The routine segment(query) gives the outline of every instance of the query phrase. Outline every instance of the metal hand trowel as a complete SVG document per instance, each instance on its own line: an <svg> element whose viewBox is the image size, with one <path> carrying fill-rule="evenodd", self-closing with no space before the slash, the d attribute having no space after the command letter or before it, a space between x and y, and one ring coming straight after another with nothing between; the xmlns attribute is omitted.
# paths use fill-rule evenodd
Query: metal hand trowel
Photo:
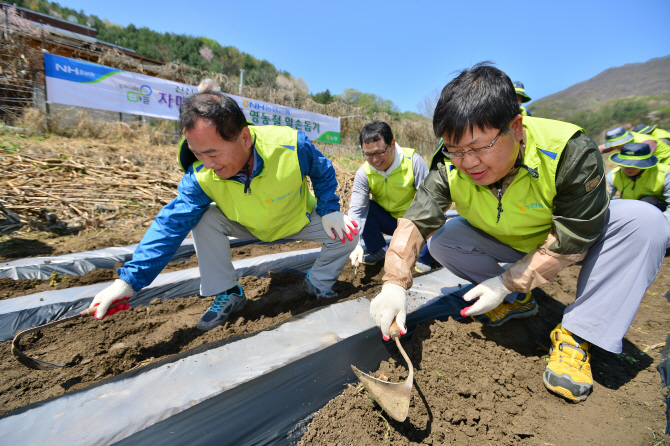
<svg viewBox="0 0 670 446"><path fill-rule="evenodd" d="M407 418L413 381L413 366L402 346L399 339L400 333L397 323L394 321L390 328L390 335L395 341L398 348L408 365L409 373L407 379L402 383L391 383L377 379L362 372L353 365L351 367L361 382L379 405L395 420L401 422Z"/></svg>

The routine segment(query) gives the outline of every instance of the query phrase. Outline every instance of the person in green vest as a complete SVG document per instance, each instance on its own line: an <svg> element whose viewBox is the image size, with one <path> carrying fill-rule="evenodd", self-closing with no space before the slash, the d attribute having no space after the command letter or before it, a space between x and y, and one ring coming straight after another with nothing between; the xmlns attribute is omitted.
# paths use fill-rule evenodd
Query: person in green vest
<svg viewBox="0 0 670 446"><path fill-rule="evenodd" d="M530 112L521 104L531 101L531 98L526 94L524 86L522 82L517 81L513 82L519 103L520 112L522 116L531 116Z"/></svg>
<svg viewBox="0 0 670 446"><path fill-rule="evenodd" d="M318 299L338 296L332 288L358 241L357 224L340 211L340 200L336 194L337 182L333 165L318 150L304 133L285 126L254 126L249 124L236 101L228 96L210 90L187 97L180 108L180 124L185 137L180 144L178 159L184 173L175 199L161 210L136 249L131 260L118 270L119 279L94 297L91 307L98 307L94 317L99 319L130 307L124 300L151 283L168 262L189 232L193 232L201 279L200 293L204 296L216 296L210 307L201 317L196 328L209 330L225 323L231 314L243 308L246 303L245 291L237 283L237 276L231 261L229 237L256 238L267 243L277 240L309 240L323 243L320 255L305 277L303 290ZM311 179L314 195L309 191L307 176Z"/></svg>
<svg viewBox="0 0 670 446"><path fill-rule="evenodd" d="M656 276L670 240L670 224L656 208L636 200L608 200L604 162L596 143L577 126L559 121L521 116L514 86L506 74L485 62L462 72L443 89L433 119L434 134L442 140L431 161L429 173L395 230L386 256L382 290L371 302L370 313L386 340L393 320L406 333L407 291L412 285L411 269L426 239L432 257L455 275L475 285L465 295L461 317L473 316L484 324L498 326L515 318L527 318L538 313L538 306L530 291L552 280L565 267L582 262L574 303L565 309L562 320L549 334L552 346L542 379L550 391L576 403L587 398L594 386L590 367L592 344L614 353L622 352L622 340L632 322L643 295ZM445 221L444 211L454 203L459 216ZM633 274L619 274L630 269L635 264ZM503 270L501 263L512 264Z"/></svg>
<svg viewBox="0 0 670 446"><path fill-rule="evenodd" d="M381 121L374 121L365 125L360 131L359 140L366 162L357 170L354 180L348 215L359 224L359 233L367 251L367 255L360 243L349 256L353 266L360 264L373 265L385 258L386 244L384 234L391 235L396 228L398 219L410 205L420 184L428 173L428 166L422 157L412 149L399 147L389 125ZM422 273L430 271L432 261L427 246L424 246L415 267L416 272Z"/></svg>
<svg viewBox="0 0 670 446"><path fill-rule="evenodd" d="M662 140L666 144L670 144L670 131L660 128L656 125L650 125L640 124L633 128L632 131L638 133L642 134L649 135Z"/></svg>
<svg viewBox="0 0 670 446"><path fill-rule="evenodd" d="M645 143L649 145L652 151L661 163L670 164L670 144L667 144L660 139L650 135L646 134L628 131L623 127L616 127L606 132L606 139L604 144L599 147L601 153L606 154L615 151L620 151L624 145L630 142L641 143Z"/></svg>
<svg viewBox="0 0 670 446"><path fill-rule="evenodd" d="M618 166L607 175L607 180L610 190L611 199L618 193L622 199L630 199L644 201L656 207L663 212L665 217L670 221L670 169L670 165L659 163L657 157L653 155L650 146L644 143L629 143L624 145L620 152L612 154L609 159Z"/></svg>

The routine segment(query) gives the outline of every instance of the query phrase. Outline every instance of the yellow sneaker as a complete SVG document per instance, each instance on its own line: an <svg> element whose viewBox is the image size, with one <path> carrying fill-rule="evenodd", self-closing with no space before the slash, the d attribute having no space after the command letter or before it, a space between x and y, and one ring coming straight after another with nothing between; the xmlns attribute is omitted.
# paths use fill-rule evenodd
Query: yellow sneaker
<svg viewBox="0 0 670 446"><path fill-rule="evenodd" d="M583 340L579 345L575 340L570 332L559 324L551 333L551 340L553 345L550 352L550 357L543 376L544 385L551 391L573 402L579 402L585 400L592 391L593 383L590 361L591 355L589 351L591 344Z"/></svg>
<svg viewBox="0 0 670 446"><path fill-rule="evenodd" d="M512 303L505 301L493 310L482 315L476 316L472 316L475 320L484 324L495 327L499 326L512 319L519 318L528 318L538 314L539 307L529 291L521 300L516 300Z"/></svg>

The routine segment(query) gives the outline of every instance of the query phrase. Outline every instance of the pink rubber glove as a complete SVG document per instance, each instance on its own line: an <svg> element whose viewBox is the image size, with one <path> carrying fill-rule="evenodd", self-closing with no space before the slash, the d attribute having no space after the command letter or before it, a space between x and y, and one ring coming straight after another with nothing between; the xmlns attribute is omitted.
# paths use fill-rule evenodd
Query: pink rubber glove
<svg viewBox="0 0 670 446"><path fill-rule="evenodd" d="M346 215L340 212L334 212L321 217L324 230L330 237L331 233L333 239L339 238L343 244L345 241L345 234L348 241L353 241L353 236L358 234L357 228L358 224Z"/></svg>

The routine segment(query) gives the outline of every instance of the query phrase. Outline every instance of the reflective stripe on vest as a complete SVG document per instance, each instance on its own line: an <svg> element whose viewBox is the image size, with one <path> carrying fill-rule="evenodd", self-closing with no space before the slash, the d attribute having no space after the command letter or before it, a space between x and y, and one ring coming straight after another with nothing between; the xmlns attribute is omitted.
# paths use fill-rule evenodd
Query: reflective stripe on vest
<svg viewBox="0 0 670 446"><path fill-rule="evenodd" d="M670 167L670 165L658 163L656 165L644 170L640 177L635 181L626 176L620 166L613 170L613 184L620 193L622 199L632 199L636 200L646 196L654 196L664 201L666 200L663 192L666 175Z"/></svg>
<svg viewBox="0 0 670 446"><path fill-rule="evenodd" d="M403 156L401 164L386 179L381 175L372 169L367 161L364 163L364 170L367 176L369 185L373 200L392 215L396 219L402 217L407 208L409 207L416 193L414 185L415 176L413 169L413 160L414 149L408 148L402 148Z"/></svg>
<svg viewBox="0 0 670 446"><path fill-rule="evenodd" d="M660 163L666 164L670 164L670 146L662 141L658 138L650 135L633 132L630 133L633 135L633 140L630 142L641 143L650 140L656 142L656 148L653 153L658 159Z"/></svg>
<svg viewBox="0 0 670 446"><path fill-rule="evenodd" d="M255 148L264 163L262 172L251 180L250 193L244 194L244 184L237 181L220 178L212 169L205 168L200 160L193 163L194 172L199 185L208 196L212 199L227 218L243 225L254 235L262 241L270 242L297 233L310 221L309 216L316 202L308 187L306 178L301 175L297 152L297 131L288 127L269 126L255 127L250 125L249 129L254 140Z"/></svg>
<svg viewBox="0 0 670 446"><path fill-rule="evenodd" d="M479 186L468 176L462 173L451 164L446 164L448 175L450 192L458 213L472 225L515 249L528 253L543 243L552 228L553 200L556 194L555 181L556 169L561 155L569 139L582 129L572 124L541 118L523 117L526 139L524 164L538 173L539 178L533 178L527 170L521 167L510 185L503 195L501 201L503 211L498 222L498 200L488 186Z"/></svg>

